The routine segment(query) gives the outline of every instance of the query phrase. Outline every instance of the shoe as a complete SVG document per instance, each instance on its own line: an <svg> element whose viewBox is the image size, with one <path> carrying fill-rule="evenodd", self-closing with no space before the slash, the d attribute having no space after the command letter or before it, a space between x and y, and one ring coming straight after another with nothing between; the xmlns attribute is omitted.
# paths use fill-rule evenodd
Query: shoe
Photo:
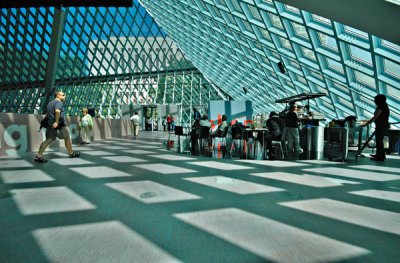
<svg viewBox="0 0 400 263"><path fill-rule="evenodd" d="M371 157L374 158L378 155L375 154L370 154Z"/></svg>
<svg viewBox="0 0 400 263"><path fill-rule="evenodd" d="M80 153L74 152L68 156L70 157L68 158L76 158L80 156Z"/></svg>
<svg viewBox="0 0 400 263"><path fill-rule="evenodd" d="M85 144L90 144L90 142L85 142Z"/></svg>
<svg viewBox="0 0 400 263"><path fill-rule="evenodd" d="M44 163L48 162L48 160L47 160L42 157L36 156L34 160L35 162Z"/></svg>
<svg viewBox="0 0 400 263"><path fill-rule="evenodd" d="M370 159L374 161L378 161L382 162L386 159L382 158L371 157Z"/></svg>
<svg viewBox="0 0 400 263"><path fill-rule="evenodd" d="M85 142L81 142L80 145L86 144L85 143Z"/></svg>

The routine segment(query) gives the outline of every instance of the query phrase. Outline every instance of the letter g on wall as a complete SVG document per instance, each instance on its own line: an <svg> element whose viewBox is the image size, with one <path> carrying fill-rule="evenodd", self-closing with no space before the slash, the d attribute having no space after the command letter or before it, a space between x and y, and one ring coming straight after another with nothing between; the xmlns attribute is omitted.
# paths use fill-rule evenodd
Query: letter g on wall
<svg viewBox="0 0 400 263"><path fill-rule="evenodd" d="M28 145L27 130L27 126L25 125L19 125L13 124L9 126L4 130L4 140L6 145L16 149L9 149L5 150L5 153L10 156L16 155L27 152Z"/></svg>

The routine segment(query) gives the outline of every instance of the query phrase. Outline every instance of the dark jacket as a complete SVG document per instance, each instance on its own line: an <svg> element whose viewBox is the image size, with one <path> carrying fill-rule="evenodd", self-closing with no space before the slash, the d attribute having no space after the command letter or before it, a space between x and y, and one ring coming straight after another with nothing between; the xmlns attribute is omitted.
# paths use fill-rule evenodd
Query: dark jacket
<svg viewBox="0 0 400 263"><path fill-rule="evenodd" d="M273 138L278 137L282 135L284 124L283 120L278 117L279 116L275 116L268 119L266 124L269 131L269 135L270 133Z"/></svg>
<svg viewBox="0 0 400 263"><path fill-rule="evenodd" d="M299 120L297 115L296 112L292 111L289 111L286 116L286 127L291 128L298 128L299 126Z"/></svg>

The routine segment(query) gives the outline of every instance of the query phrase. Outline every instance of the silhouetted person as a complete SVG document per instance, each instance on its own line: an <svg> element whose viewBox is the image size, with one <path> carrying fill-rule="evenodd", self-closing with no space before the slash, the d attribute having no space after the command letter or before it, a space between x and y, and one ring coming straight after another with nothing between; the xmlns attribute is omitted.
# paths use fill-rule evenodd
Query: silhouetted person
<svg viewBox="0 0 400 263"><path fill-rule="evenodd" d="M290 110L286 115L286 131L288 139L288 151L290 152L294 150L295 152L300 153L303 151L300 147L299 125L299 121L297 113L296 114L297 107L295 104L291 104L293 105L290 105Z"/></svg>
<svg viewBox="0 0 400 263"><path fill-rule="evenodd" d="M384 94L380 94L374 97L374 101L377 107L375 108L374 116L362 126L366 126L373 122L375 123L375 129L376 151L376 155L371 155L371 160L378 161L385 161L386 157L383 140L385 135L386 135L389 128L389 112L390 114L389 108L386 102L386 98Z"/></svg>

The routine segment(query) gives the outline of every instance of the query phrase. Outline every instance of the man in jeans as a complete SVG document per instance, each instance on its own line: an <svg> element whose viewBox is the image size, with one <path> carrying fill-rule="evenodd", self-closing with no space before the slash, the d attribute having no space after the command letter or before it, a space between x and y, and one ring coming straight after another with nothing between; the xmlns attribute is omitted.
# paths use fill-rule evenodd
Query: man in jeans
<svg viewBox="0 0 400 263"><path fill-rule="evenodd" d="M73 151L70 137L68 128L65 123L65 114L63 106L63 102L65 101L65 94L61 91L55 91L55 99L47 104L47 116L49 119L48 125L46 128L46 140L41 144L38 152L34 161L42 163L47 162L47 160L43 158L43 154L47 147L58 137L61 139L64 139L66 149L67 149L70 158L75 158L80 156L80 154Z"/></svg>
<svg viewBox="0 0 400 263"><path fill-rule="evenodd" d="M286 129L288 140L288 151L290 152L294 151L299 154L303 152L303 151L300 147L299 125L299 120L298 116L296 112L298 108L296 104L294 104L294 103L290 105L290 111L287 113L286 118Z"/></svg>

